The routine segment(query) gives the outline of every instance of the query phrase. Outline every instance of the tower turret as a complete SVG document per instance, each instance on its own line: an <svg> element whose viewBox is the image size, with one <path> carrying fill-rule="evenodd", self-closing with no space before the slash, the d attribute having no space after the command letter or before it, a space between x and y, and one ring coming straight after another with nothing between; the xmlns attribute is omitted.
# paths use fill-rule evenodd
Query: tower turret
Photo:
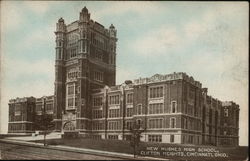
<svg viewBox="0 0 250 161"><path fill-rule="evenodd" d="M65 109L64 110L65 105L65 101L64 97L65 93L65 88L63 84L65 83L65 79L64 72L65 74L64 60L66 56L65 53L65 46L66 40L65 42L66 26L63 18L60 18L57 23L56 25L56 29L55 33L56 37L56 49L55 70L55 81L54 85L55 89L54 92L55 96L54 107L54 115L55 129L59 131L61 130L62 120L62 113Z"/></svg>
<svg viewBox="0 0 250 161"><path fill-rule="evenodd" d="M80 22L88 22L90 19L90 13L88 13L88 9L85 7L87 6L85 6L80 13L80 17L79 18Z"/></svg>
<svg viewBox="0 0 250 161"><path fill-rule="evenodd" d="M117 31L112 23L109 28L110 37L112 38L116 38L116 35Z"/></svg>

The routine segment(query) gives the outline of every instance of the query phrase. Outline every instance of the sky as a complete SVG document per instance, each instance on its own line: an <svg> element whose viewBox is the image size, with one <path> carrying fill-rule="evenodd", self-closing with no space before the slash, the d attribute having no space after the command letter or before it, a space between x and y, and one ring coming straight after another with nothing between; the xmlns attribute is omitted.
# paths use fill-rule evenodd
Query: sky
<svg viewBox="0 0 250 161"><path fill-rule="evenodd" d="M102 1L33 1L1 1L1 74L1 115L0 119L1 133L7 133L8 111L8 101L12 98L29 96L40 97L46 95L52 95L54 91L55 30L58 19L62 16L67 24L79 19L79 13L85 5L91 14L91 19L102 24L107 28L113 23L117 31L117 84L121 84L126 80L132 80L142 77L150 77L156 74L167 74L175 72L184 72L201 82L203 87L208 87L208 94L222 101L233 101L240 105L240 145L248 145L248 78L248 48L249 32L248 27L249 23L248 2L168 2L164 1L152 2L148 1L142 2L135 1L131 2L125 1L114 2Z"/></svg>

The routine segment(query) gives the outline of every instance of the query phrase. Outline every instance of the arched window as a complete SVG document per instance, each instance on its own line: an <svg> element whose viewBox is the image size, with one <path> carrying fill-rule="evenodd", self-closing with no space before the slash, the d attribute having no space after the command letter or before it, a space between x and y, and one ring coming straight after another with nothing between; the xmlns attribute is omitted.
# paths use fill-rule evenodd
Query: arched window
<svg viewBox="0 0 250 161"><path fill-rule="evenodd" d="M75 127L73 123L72 122L69 122L65 123L63 130L64 129L66 131L71 131L75 130Z"/></svg>

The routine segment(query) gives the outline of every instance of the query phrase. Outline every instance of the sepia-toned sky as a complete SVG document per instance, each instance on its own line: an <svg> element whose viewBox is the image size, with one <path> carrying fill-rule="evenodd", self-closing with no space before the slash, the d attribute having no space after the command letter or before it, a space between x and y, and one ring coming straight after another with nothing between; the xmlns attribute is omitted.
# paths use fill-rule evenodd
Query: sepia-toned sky
<svg viewBox="0 0 250 161"><path fill-rule="evenodd" d="M46 95L52 95L54 91L55 29L56 23L61 16L67 24L79 19L79 13L85 5L91 14L91 19L102 24L107 28L112 24L116 27L118 39L117 48L117 84L123 83L126 80L133 80L140 77L150 77L156 73L163 74L168 74L174 72L185 72L196 80L201 82L203 87L208 87L208 94L222 101L230 101L232 100L240 105L240 145L248 145L248 71L248 39L249 32L248 27L248 2L242 2L125 2L121 1L117 2L107 2L103 1L99 2L63 1L1 1L1 86L1 112L0 121L1 133L7 133L8 113L8 100L12 98L28 96L40 97Z"/></svg>

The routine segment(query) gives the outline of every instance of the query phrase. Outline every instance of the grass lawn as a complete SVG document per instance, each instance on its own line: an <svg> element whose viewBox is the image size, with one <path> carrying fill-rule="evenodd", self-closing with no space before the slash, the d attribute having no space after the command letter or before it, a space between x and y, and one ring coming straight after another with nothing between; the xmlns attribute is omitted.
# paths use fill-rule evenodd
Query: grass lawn
<svg viewBox="0 0 250 161"><path fill-rule="evenodd" d="M50 145L63 145L67 146L83 148L101 150L115 152L117 152L133 154L133 149L130 145L130 142L126 141L116 140L98 140L82 138L78 138L76 139L53 139L47 140L47 143ZM33 141L36 142L43 143L43 140L39 140L37 141Z"/></svg>
<svg viewBox="0 0 250 161"><path fill-rule="evenodd" d="M83 138L77 138L75 139L51 139L46 142L50 145L63 145L67 146L83 148L90 149L100 150L114 152L118 152L122 153L133 154L133 146L132 148L129 141L115 140L98 140ZM248 147L220 147L210 146L198 145L200 146L192 145L175 144L163 143L157 143L141 142L140 145L140 149L145 149L145 147L153 146L158 147L195 147L193 148L202 147L207 147L207 148L211 147L221 150L226 153L231 155L230 156L234 158L238 158L240 156L246 156L248 152ZM37 141L33 141L36 142L43 143L43 140L39 140Z"/></svg>

